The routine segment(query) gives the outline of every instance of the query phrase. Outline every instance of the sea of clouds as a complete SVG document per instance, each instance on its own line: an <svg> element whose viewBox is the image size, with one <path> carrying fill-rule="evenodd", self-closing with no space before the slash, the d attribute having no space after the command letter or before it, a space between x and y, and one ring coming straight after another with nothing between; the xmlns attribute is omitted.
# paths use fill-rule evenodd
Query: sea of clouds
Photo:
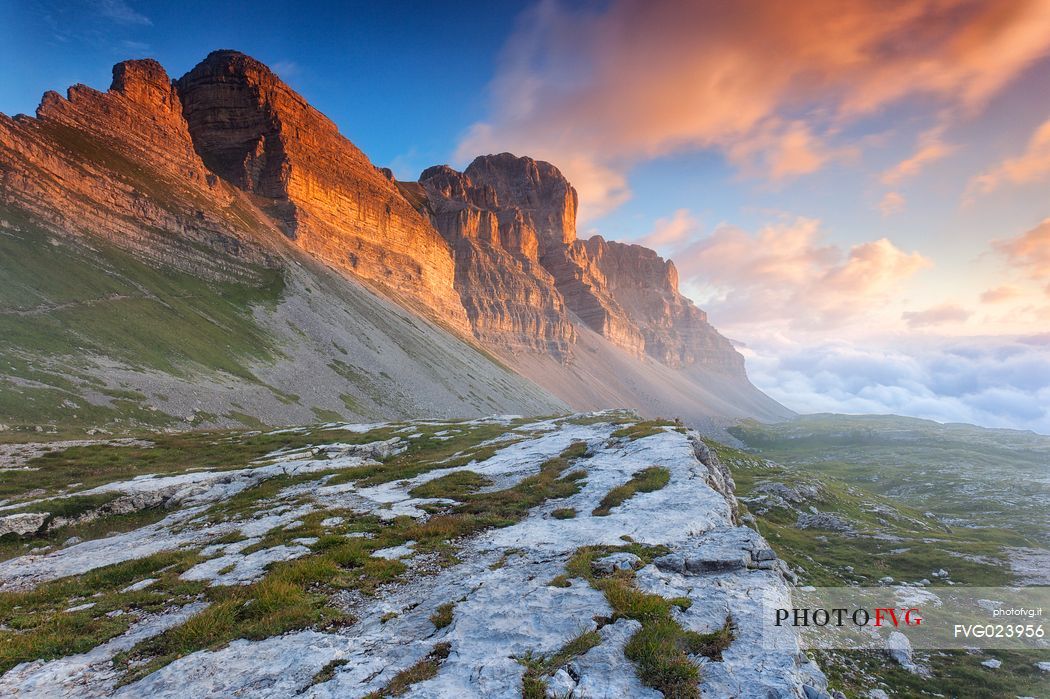
<svg viewBox="0 0 1050 699"><path fill-rule="evenodd" d="M817 344L798 344L772 337L742 346L751 380L761 389L790 408L803 413L820 412L897 414L950 422L963 422L989 427L1023 429L1050 435L1050 334L1019 337L979 337L963 338L885 339L867 344L854 341L828 341Z"/></svg>

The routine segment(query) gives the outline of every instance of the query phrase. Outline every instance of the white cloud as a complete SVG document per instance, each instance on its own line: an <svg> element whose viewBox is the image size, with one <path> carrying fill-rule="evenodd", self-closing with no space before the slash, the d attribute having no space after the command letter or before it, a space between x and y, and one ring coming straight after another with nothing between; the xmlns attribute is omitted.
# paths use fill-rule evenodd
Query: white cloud
<svg viewBox="0 0 1050 699"><path fill-rule="evenodd" d="M1017 287L1012 285L1005 285L988 289L983 292L980 297L980 301L985 304L998 304L1013 300L1023 296L1023 291Z"/></svg>
<svg viewBox="0 0 1050 699"><path fill-rule="evenodd" d="M967 201L972 201L976 194L987 194L1007 184L1023 184L1050 179L1050 120L1046 120L1031 136L1025 152L1015 157L1004 160L984 173L973 178L969 184L966 197Z"/></svg>
<svg viewBox="0 0 1050 699"><path fill-rule="evenodd" d="M956 150L956 146L945 143L942 139L944 127L940 126L920 135L918 144L914 153L882 173L880 178L883 183L889 185L895 185L905 179L915 176L926 166L949 155Z"/></svg>
<svg viewBox="0 0 1050 699"><path fill-rule="evenodd" d="M997 240L992 242L993 249L1004 257L1012 267L1038 280L1050 278L1050 217L1035 227L1018 236L1003 240Z"/></svg>
<svg viewBox="0 0 1050 699"><path fill-rule="evenodd" d="M296 76L300 73L300 66L295 61L289 60L282 60L274 63L270 66L273 72L286 81Z"/></svg>
<svg viewBox="0 0 1050 699"><path fill-rule="evenodd" d="M880 343L826 342L814 345L803 345L771 337L748 342L747 359L749 374L756 385L784 404L800 412L820 412L898 414L949 422L963 422L991 427L1029 429L1050 435L1050 335L1027 337L982 337L952 340L935 337L921 344L887 337Z"/></svg>
<svg viewBox="0 0 1050 699"><path fill-rule="evenodd" d="M883 315L889 302L899 298L905 281L932 263L917 252L905 252L886 238L860 243L846 249L825 242L820 220L798 218L767 225L754 234L736 227L721 225L711 234L675 251L673 257L686 287L694 291L717 324L739 334L739 328L772 323L805 330L835 329L840 331L853 324L869 327L874 317Z"/></svg>
<svg viewBox="0 0 1050 699"><path fill-rule="evenodd" d="M107 19L117 23L129 25L144 26L151 26L152 22L150 18L132 8L128 3L123 0L94 0L94 6L97 12Z"/></svg>
<svg viewBox="0 0 1050 699"><path fill-rule="evenodd" d="M919 328L949 324L963 323L970 318L973 312L957 304L946 303L919 311L907 311L902 314L902 318L910 328Z"/></svg>

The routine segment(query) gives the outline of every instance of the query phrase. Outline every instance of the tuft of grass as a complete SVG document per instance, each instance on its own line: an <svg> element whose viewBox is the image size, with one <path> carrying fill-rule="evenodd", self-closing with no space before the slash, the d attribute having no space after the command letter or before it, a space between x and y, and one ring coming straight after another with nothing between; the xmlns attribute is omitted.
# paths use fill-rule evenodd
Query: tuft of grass
<svg viewBox="0 0 1050 699"><path fill-rule="evenodd" d="M728 618L721 629L707 634L692 634L689 639L689 652L693 655L702 655L714 661L722 661L722 652L727 649L734 639L734 626L731 618Z"/></svg>
<svg viewBox="0 0 1050 699"><path fill-rule="evenodd" d="M410 496L421 498L442 498L461 499L465 496L475 492L481 488L491 484L491 480L484 476L475 472L467 470L463 470L450 473L423 483L409 491Z"/></svg>
<svg viewBox="0 0 1050 699"><path fill-rule="evenodd" d="M573 508L557 508L551 513L554 518L562 520L575 518L578 512Z"/></svg>
<svg viewBox="0 0 1050 699"><path fill-rule="evenodd" d="M577 459L585 457L588 453L589 449L587 442L583 441L575 441L560 454L561 458L572 459Z"/></svg>
<svg viewBox="0 0 1050 699"><path fill-rule="evenodd" d="M627 642L624 651L626 656L634 662L639 679L647 685L662 692L665 696L692 699L698 697L699 668L689 655L702 654L719 659L722 651L732 640L732 628L728 620L724 628L712 634L700 634L683 629L673 618L673 609L688 608L688 598L669 599L640 591L634 586L634 571L619 571L607 576L596 576L591 565L595 559L615 551L631 551L647 562L667 552L666 547L651 547L633 543L620 547L582 547L566 563L567 576L586 579L593 587L603 592L613 611L613 619L627 618L639 621L643 627Z"/></svg>
<svg viewBox="0 0 1050 699"><path fill-rule="evenodd" d="M650 421L642 421L627 425L615 431L611 434L611 438L624 438L630 441L634 441L640 439L662 433L665 427L674 427L675 423L662 420L652 420Z"/></svg>
<svg viewBox="0 0 1050 699"><path fill-rule="evenodd" d="M431 679L436 676L442 661L446 659L450 653L451 645L447 642L437 644L427 656L408 668L400 672L382 689L366 695L365 699L381 699L385 697L399 696L405 693L414 684Z"/></svg>
<svg viewBox="0 0 1050 699"><path fill-rule="evenodd" d="M442 629L452 624L454 603L446 603L439 606L433 614L429 618L434 625L436 629Z"/></svg>
<svg viewBox="0 0 1050 699"><path fill-rule="evenodd" d="M331 661L315 674L310 683L311 686L327 682L334 678L337 669L349 663L348 659L336 659Z"/></svg>
<svg viewBox="0 0 1050 699"><path fill-rule="evenodd" d="M522 696L526 699L545 699L547 687L545 678L549 677L570 662L574 658L584 654L601 643L601 636L595 631L591 630L581 633L569 641L553 654L549 656L535 655L531 652L516 660L526 668L522 680Z"/></svg>
<svg viewBox="0 0 1050 699"><path fill-rule="evenodd" d="M666 696L690 699L698 697L699 668L687 655L690 645L689 632L684 631L675 621L669 618L649 619L624 647L624 655L635 663L638 676L643 683L660 691Z"/></svg>
<svg viewBox="0 0 1050 699"><path fill-rule="evenodd" d="M662 489L670 482L670 471L664 467L654 466L636 472L628 482L611 490L603 498L600 504L591 513L595 516L608 516L613 508L618 506L639 492L651 492Z"/></svg>

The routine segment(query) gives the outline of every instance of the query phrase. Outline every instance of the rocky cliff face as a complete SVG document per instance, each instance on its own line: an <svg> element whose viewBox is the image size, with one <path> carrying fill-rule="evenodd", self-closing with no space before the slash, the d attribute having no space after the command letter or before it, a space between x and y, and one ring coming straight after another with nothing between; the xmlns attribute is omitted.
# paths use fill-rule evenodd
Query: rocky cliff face
<svg viewBox="0 0 1050 699"><path fill-rule="evenodd" d="M598 235L587 240L576 239L577 194L557 168L548 163L504 153L476 158L462 174L444 165L427 169L420 179L435 226L457 250L457 286L478 335L506 345L521 346L520 335L558 338L561 353L571 348L574 337L567 323L566 309L599 334L635 356L648 355L674 369L697 365L732 376L744 378L743 359L707 321L706 314L678 292L677 273L672 263L641 246L607 242ZM503 254L514 260L509 264L502 259Z"/></svg>
<svg viewBox="0 0 1050 699"><path fill-rule="evenodd" d="M609 293L639 330L644 340L646 353L673 369L697 365L732 376L745 377L743 358L732 346L707 320L707 314L678 292L678 273L672 261L663 259L654 251L643 246L606 241L599 235L584 241L588 257L603 274Z"/></svg>
<svg viewBox="0 0 1050 699"><path fill-rule="evenodd" d="M255 241L270 224L242 200L238 193L206 169L195 151L178 98L164 69L153 60L123 62L114 67L112 87L105 94L79 84L69 89L66 99L54 92L45 93L35 119L20 114L13 118L0 114L0 218L7 220L30 218L56 232L97 235L146 258L212 277L243 277L249 270L247 264L271 265L270 258Z"/></svg>
<svg viewBox="0 0 1050 699"><path fill-rule="evenodd" d="M475 198L474 204L520 218L535 232L540 261L554 279L555 287L569 309L587 325L621 347L638 356L644 355L644 343L640 334L609 293L602 272L591 263L584 244L576 238L577 193L557 168L549 163L504 153L477 157L464 172L485 194Z"/></svg>
<svg viewBox="0 0 1050 699"><path fill-rule="evenodd" d="M205 164L227 181L264 199L265 207L297 245L330 264L349 271L392 292L412 296L425 308L436 310L448 322L464 330L468 327L463 308L453 287L454 263L449 245L362 152L339 133L338 128L262 64L234 51L215 51L176 83L191 136Z"/></svg>
<svg viewBox="0 0 1050 699"><path fill-rule="evenodd" d="M456 261L455 283L475 333L482 341L513 351L531 350L551 353L560 358L567 356L575 339L575 332L561 296L555 288L555 281L539 261L539 238L532 213L515 208L501 208L492 187L475 184L470 176L443 165L425 170L420 180L435 227L452 245Z"/></svg>

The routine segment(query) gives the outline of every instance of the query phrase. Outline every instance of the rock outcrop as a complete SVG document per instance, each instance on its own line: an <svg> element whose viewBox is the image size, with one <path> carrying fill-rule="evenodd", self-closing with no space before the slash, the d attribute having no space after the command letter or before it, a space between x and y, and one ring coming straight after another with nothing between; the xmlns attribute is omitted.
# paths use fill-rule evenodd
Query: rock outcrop
<svg viewBox="0 0 1050 699"><path fill-rule="evenodd" d="M417 299L422 308L436 310L447 322L465 331L469 325L453 286L454 265L450 246L399 192L395 184L374 166L360 150L340 134L336 126L262 64L236 51L215 51L176 83L195 148L212 171L241 189L258 196L285 232L298 246L331 265L349 271L398 295L403 294Z"/></svg>
<svg viewBox="0 0 1050 699"><path fill-rule="evenodd" d="M643 246L607 242L599 235L583 241L576 238L577 192L556 167L548 163L504 153L478 157L461 173L445 165L424 170L419 182L435 227L456 248L457 286L477 336L511 347L530 346L522 337L539 335L544 341L531 347L554 346L563 354L574 342L566 311L619 347L636 356L647 355L674 369L697 365L724 375L745 378L743 358L707 321L707 315L679 292L675 266Z"/></svg>
<svg viewBox="0 0 1050 699"><path fill-rule="evenodd" d="M617 345L638 356L644 354L644 341L640 333L609 293L603 273L592 262L585 243L576 239L576 216L578 200L576 191L557 168L549 163L504 153L477 157L464 172L485 194L475 199L475 203L508 215L520 217L536 236L540 262L552 276L557 290L563 298L566 306L587 325Z"/></svg>
<svg viewBox="0 0 1050 699"><path fill-rule="evenodd" d="M469 175L438 165L423 172L420 181L434 225L453 247L456 263L455 284L476 336L484 342L513 351L527 350L548 352L562 358L567 356L575 339L575 331L554 279L539 261L539 237L531 214L515 208L501 209L492 188L475 185Z"/></svg>
<svg viewBox="0 0 1050 699"><path fill-rule="evenodd" d="M722 374L745 377L743 358L721 334L708 322L706 314L678 291L678 273L672 261L663 259L653 250L637 245L604 240L601 236L594 236L584 242L588 257L604 277L608 294L619 306L643 336L645 352L673 369L699 365Z"/></svg>
<svg viewBox="0 0 1050 699"><path fill-rule="evenodd" d="M28 645L27 660L0 676L0 696L152 697L405 696L510 699L526 696L625 697L780 697L829 699L825 674L804 654L794 627L770 625L766 609L792 605L784 565L757 531L733 524L733 503L709 485L694 445L697 435L669 429L627 442L615 436L625 416L605 413L533 421L498 419L342 427L369 448L348 455L337 431L310 435L310 444L334 456L324 460L308 449L278 450L251 467L229 471L194 470L106 483L107 492L133 493L176 486L195 491L158 522L45 551L24 552L0 564L0 590L17 600L38 594L50 580L71 589L21 613L30 623L65 610L103 629L68 652ZM183 582L198 581L249 610L263 604L273 622L246 636L236 626L201 639L194 629L215 627L216 605L202 611L196 589ZM492 487L477 495L449 485L446 449L436 437L452 435L471 451L485 444L493 453L470 467ZM143 657L140 644L172 627L189 640L182 652L150 667L140 662L128 674L114 656ZM667 470L665 486L628 498L603 515L593 514L609 492L654 463ZM412 469L376 484L360 474L382 472L398 461L372 462L367 455L388 453L391 428ZM632 651L655 636L685 638L717 633L687 658L675 643L652 643L646 660ZM536 481L557 462L579 477L550 494ZM140 592L116 603L129 628L110 623L114 595L89 597L112 589ZM89 572L117 564L132 572L116 582ZM29 641L50 630L42 623L24 624ZM166 568L150 562L159 552L178 552ZM252 508L220 509L235 495ZM303 624L293 614L304 608L318 615ZM234 448L250 436L242 432L228 436ZM275 588L299 606L273 600ZM148 598L152 614L138 608ZM425 531L426 541L408 538Z"/></svg>
<svg viewBox="0 0 1050 699"><path fill-rule="evenodd" d="M104 93L79 84L69 89L65 98L54 92L44 94L35 119L21 114L13 118L0 114L0 219L29 220L58 234L93 234L145 258L211 277L249 277L251 265L272 265L271 257L256 243L260 232L270 226L263 215L243 203L237 192L208 171L195 152L178 97L165 71L155 60L126 61L114 66L111 90Z"/></svg>

